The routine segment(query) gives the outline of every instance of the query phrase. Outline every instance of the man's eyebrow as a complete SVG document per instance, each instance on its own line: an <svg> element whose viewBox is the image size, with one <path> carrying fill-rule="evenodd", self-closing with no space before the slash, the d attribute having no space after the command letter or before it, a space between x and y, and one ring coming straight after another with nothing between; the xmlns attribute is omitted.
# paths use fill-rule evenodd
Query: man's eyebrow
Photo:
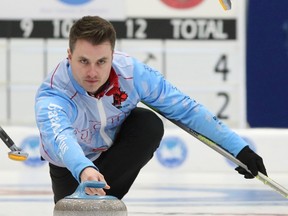
<svg viewBox="0 0 288 216"><path fill-rule="evenodd" d="M80 56L77 58L82 59L88 59L88 58L84 56Z"/></svg>
<svg viewBox="0 0 288 216"><path fill-rule="evenodd" d="M101 57L103 58L99 58L98 61L101 60L107 60L109 58L107 57Z"/></svg>
<svg viewBox="0 0 288 216"><path fill-rule="evenodd" d="M107 60L109 58L105 56L104 56L102 57L101 57L95 61ZM78 59L82 60L85 59L83 60L88 60L89 62L89 58L88 58L84 56L79 56Z"/></svg>

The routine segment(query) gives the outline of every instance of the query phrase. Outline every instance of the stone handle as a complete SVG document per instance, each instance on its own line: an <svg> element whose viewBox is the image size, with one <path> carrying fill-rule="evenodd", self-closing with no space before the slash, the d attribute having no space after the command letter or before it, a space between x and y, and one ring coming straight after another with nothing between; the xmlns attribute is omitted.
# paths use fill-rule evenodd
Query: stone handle
<svg viewBox="0 0 288 216"><path fill-rule="evenodd" d="M69 196L68 196L64 198L71 199L91 199L95 200L106 199L117 199L113 196L108 196L90 195L86 194L85 189L86 187L97 188L104 188L106 184L104 182L96 181L87 181L80 183L78 187L77 188L74 193Z"/></svg>

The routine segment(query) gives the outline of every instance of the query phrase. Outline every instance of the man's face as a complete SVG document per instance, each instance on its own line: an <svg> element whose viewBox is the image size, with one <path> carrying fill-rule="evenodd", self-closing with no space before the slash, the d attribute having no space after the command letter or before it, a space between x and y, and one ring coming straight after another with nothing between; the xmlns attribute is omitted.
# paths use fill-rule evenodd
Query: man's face
<svg viewBox="0 0 288 216"><path fill-rule="evenodd" d="M105 42L101 44L97 45L93 45L89 42L82 39L76 41L75 47L73 53L68 48L68 57L70 65L71 65L72 73L75 79L86 91L90 93L94 93L107 81L109 77L112 64L113 53L110 42Z"/></svg>

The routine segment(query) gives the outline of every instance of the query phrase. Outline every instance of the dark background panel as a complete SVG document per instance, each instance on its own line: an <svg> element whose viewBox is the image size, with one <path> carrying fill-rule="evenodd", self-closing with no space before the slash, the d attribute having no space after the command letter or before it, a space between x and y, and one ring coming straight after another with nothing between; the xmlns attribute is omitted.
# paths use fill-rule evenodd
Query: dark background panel
<svg viewBox="0 0 288 216"><path fill-rule="evenodd" d="M248 5L247 30L247 112L248 122L251 127L269 127L284 128L288 127L288 0L279 0L275 1L265 0L258 1L254 0L250 0Z"/></svg>

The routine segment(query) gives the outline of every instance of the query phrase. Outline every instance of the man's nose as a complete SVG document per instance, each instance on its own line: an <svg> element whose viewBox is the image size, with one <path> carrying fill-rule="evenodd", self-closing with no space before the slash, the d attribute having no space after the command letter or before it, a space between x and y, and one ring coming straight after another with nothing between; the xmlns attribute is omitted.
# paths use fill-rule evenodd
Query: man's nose
<svg viewBox="0 0 288 216"><path fill-rule="evenodd" d="M97 75L98 73L97 68L95 66L91 66L88 71L88 75L91 77L93 77Z"/></svg>

